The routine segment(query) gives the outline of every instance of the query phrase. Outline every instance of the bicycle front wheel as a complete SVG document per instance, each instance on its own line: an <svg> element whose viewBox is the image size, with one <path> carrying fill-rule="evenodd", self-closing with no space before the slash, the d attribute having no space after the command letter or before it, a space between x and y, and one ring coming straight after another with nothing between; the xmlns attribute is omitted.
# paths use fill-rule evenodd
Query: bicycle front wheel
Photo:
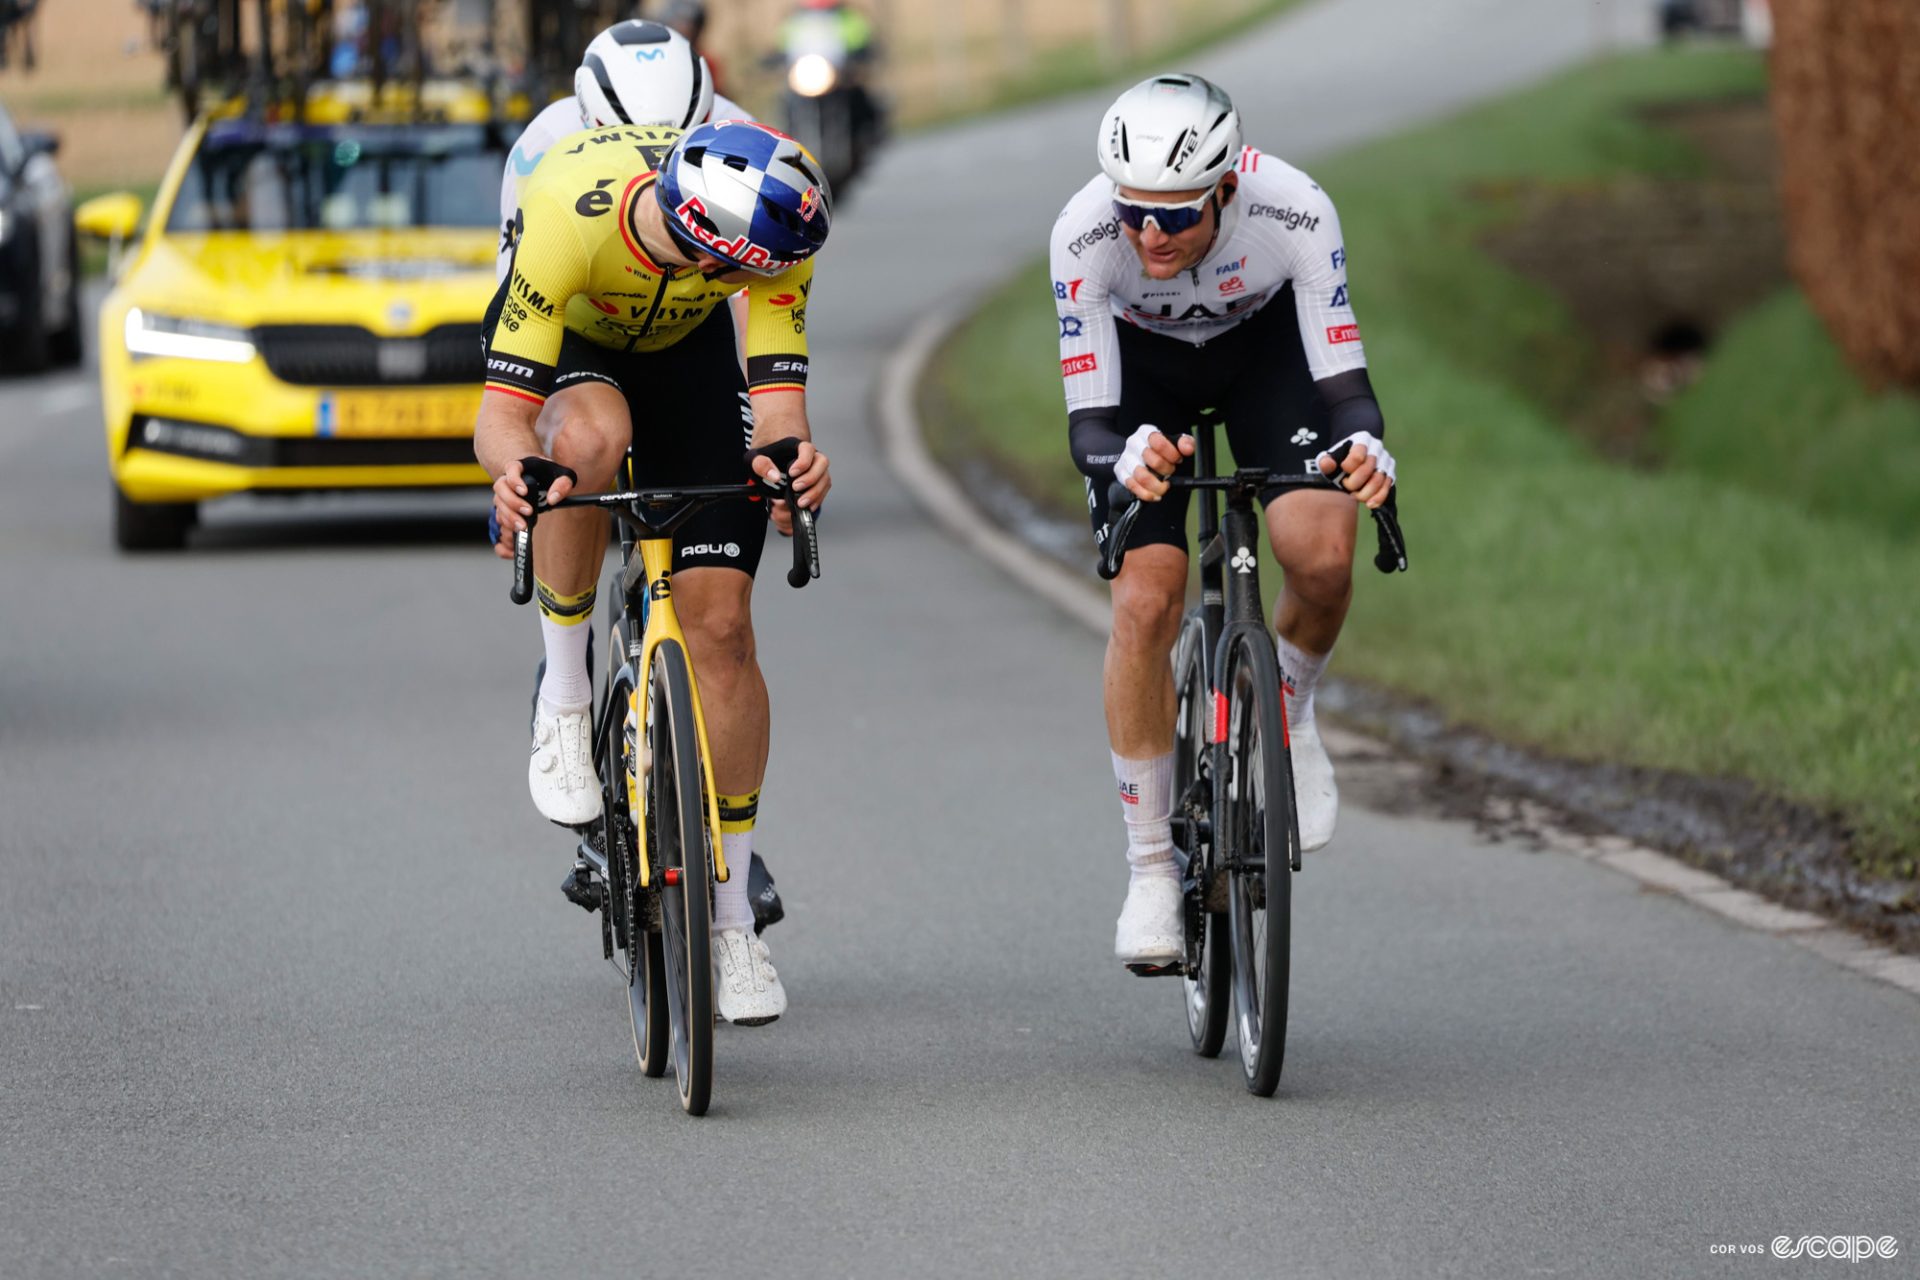
<svg viewBox="0 0 1920 1280"><path fill-rule="evenodd" d="M1223 1045L1228 1017L1229 978L1227 913L1210 911L1196 897L1200 887L1214 883L1212 841L1202 837L1196 824L1188 822L1182 846L1187 860L1186 879L1190 886L1183 915L1187 939L1186 955L1189 971L1183 980L1185 1012L1193 1048L1203 1057L1217 1057ZM1212 721L1212 697L1206 670L1207 631L1200 611L1186 615L1175 651L1174 668L1177 712L1172 790L1174 819L1211 816L1210 750ZM1176 821L1177 839L1183 827Z"/></svg>
<svg viewBox="0 0 1920 1280"><path fill-rule="evenodd" d="M598 757L606 799L605 843L608 862L606 910L615 922L615 941L624 956L632 1037L636 1058L645 1077L658 1078L666 1072L671 1056L665 972L657 903L653 891L638 884L637 850L641 839L631 798L640 794L638 729L629 737L629 727L638 720L628 714L636 683L626 648L630 623L624 610L615 615L609 631L610 666L603 724L605 740Z"/></svg>
<svg viewBox="0 0 1920 1280"><path fill-rule="evenodd" d="M1290 756L1286 738L1277 660L1265 635L1242 634L1233 644L1227 663L1228 743L1232 765L1226 788L1219 859L1228 869L1236 1030L1245 1085L1255 1096L1272 1096L1281 1076L1287 1027L1290 956L1291 863L1298 840Z"/></svg>
<svg viewBox="0 0 1920 1280"><path fill-rule="evenodd" d="M673 1064L682 1106L691 1115L703 1115L708 1108L711 1092L714 1010L712 986L711 919L712 850L703 791L704 776L687 658L679 643L666 639L654 651L650 674L647 731L652 753L647 821L652 888L659 902Z"/></svg>

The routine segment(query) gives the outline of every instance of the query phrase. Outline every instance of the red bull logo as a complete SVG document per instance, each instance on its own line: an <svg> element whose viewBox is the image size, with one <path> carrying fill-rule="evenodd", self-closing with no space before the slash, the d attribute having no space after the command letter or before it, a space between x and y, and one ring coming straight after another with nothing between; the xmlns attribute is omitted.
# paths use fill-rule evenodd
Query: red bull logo
<svg viewBox="0 0 1920 1280"><path fill-rule="evenodd" d="M820 201L817 189L810 184L801 195L799 210L802 219L810 222L819 206Z"/></svg>
<svg viewBox="0 0 1920 1280"><path fill-rule="evenodd" d="M706 228L705 223L710 222L704 203L696 196L688 196L675 210L683 229L694 241L717 256L750 270L776 271L792 265L792 261L775 259L762 247L752 242L744 235L725 240Z"/></svg>

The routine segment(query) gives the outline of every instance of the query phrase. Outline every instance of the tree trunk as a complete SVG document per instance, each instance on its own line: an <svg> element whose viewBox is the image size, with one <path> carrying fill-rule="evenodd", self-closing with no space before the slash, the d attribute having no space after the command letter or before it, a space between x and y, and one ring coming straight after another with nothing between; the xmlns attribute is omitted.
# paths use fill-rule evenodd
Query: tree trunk
<svg viewBox="0 0 1920 1280"><path fill-rule="evenodd" d="M1792 272L1851 364L1871 385L1895 383L1920 390L1920 0L1773 0L1772 107L1780 144L1783 199Z"/></svg>

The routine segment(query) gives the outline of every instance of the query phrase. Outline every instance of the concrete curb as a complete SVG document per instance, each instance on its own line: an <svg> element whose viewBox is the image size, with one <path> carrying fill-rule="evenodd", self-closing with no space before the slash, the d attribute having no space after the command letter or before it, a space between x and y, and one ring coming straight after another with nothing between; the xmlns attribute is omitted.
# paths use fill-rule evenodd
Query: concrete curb
<svg viewBox="0 0 1920 1280"><path fill-rule="evenodd" d="M885 464L942 526L1007 576L1102 636L1108 628L1110 605L1098 586L1023 543L982 511L934 459L924 443L913 397L932 354L976 309L970 302L925 317L883 361L874 398ZM1588 839L1561 828L1542 805L1534 815L1552 848L1586 858L1634 880L1647 890L1671 894L1736 925L1785 939L1843 967L1920 997L1920 959L1877 946L1817 915L1786 908L1660 852L1616 837ZM1389 743L1329 727L1322 736L1333 755L1396 754Z"/></svg>

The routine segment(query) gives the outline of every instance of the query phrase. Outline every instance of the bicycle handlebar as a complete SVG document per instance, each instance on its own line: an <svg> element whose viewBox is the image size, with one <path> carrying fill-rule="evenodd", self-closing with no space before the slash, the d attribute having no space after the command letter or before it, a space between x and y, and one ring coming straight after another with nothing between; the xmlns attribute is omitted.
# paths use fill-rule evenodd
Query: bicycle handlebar
<svg viewBox="0 0 1920 1280"><path fill-rule="evenodd" d="M533 513L527 517L527 528L515 532L513 548L513 580L509 598L519 606L531 601L534 591L532 560L532 529L540 515L556 509L593 507L618 508L635 505L754 495L767 485L759 479L731 485L690 486L586 495L571 495L548 505L545 492L557 475L533 475L523 468ZM793 518L794 561L787 575L788 584L797 589L820 576L816 513L799 507L798 498L788 481L772 486L786 503Z"/></svg>
<svg viewBox="0 0 1920 1280"><path fill-rule="evenodd" d="M1115 482L1108 491L1108 510L1122 513L1113 521L1096 570L1105 581L1116 577L1124 560L1126 542L1146 503L1136 499L1124 485ZM1407 570L1405 541L1397 516L1397 488L1394 484L1381 506L1370 510L1375 524L1377 543L1374 565L1381 573ZM1243 469L1231 477L1170 477L1168 482L1171 490L1228 489L1239 483L1262 484L1271 473L1257 469ZM1344 442L1329 453L1337 464L1344 460L1352 445ZM1347 492L1337 475L1324 478L1319 486Z"/></svg>

